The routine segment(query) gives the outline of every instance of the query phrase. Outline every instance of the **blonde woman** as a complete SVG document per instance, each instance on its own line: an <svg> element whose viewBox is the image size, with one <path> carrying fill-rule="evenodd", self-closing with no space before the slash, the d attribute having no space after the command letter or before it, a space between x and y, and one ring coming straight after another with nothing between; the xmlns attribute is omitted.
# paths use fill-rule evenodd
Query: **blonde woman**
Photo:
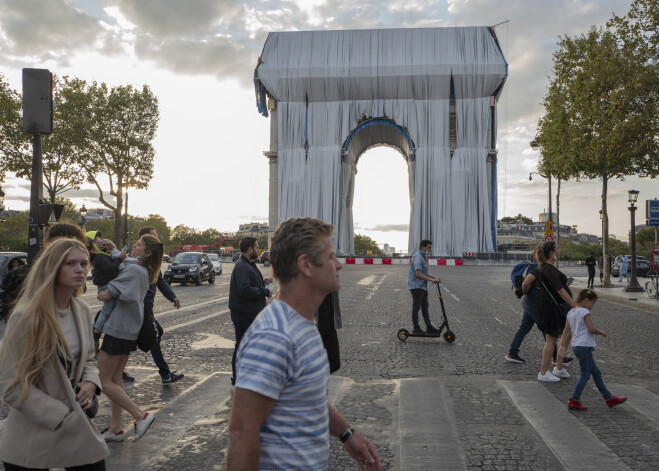
<svg viewBox="0 0 659 471"><path fill-rule="evenodd" d="M109 427L101 433L106 441L123 441L126 435L121 426L121 411L125 410L135 419L133 441L137 440L145 434L154 419L153 414L147 413L137 406L125 392L122 374L127 363L131 352L136 350L138 337L142 324L144 313L144 299L150 285L156 282L159 274L163 256L163 246L157 238L151 235L144 235L133 246L131 257L139 258L137 264L131 264L124 267L116 278L109 282L106 290L99 293L98 299L104 302L116 297L116 304L104 326L104 337L98 357L99 374L103 391L111 401L112 413Z"/></svg>
<svg viewBox="0 0 659 471"><path fill-rule="evenodd" d="M55 468L62 468L89 471L105 470L104 458L110 453L107 446L96 428L84 411L90 407L94 395L100 393L100 383L92 338L92 317L89 307L79 299L82 285L86 282L89 254L81 242L70 239L60 239L51 243L41 254L33 266L24 284L22 293L9 320L0 352L0 396L11 407L0 443L0 456L6 471ZM80 392L75 393L73 387L78 386Z"/></svg>

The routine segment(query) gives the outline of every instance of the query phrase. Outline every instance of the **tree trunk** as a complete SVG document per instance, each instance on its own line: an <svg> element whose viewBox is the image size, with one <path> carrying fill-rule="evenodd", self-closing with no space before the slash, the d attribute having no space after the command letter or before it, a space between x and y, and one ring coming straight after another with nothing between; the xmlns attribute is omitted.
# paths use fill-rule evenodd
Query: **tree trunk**
<svg viewBox="0 0 659 471"><path fill-rule="evenodd" d="M128 243L128 192L128 187L126 186L124 190L124 220L123 235L123 244L125 247Z"/></svg>
<svg viewBox="0 0 659 471"><path fill-rule="evenodd" d="M602 206L602 238L603 258L604 280L604 287L611 287L609 257L609 228L607 208L608 175L604 175L602 179L602 192L601 196Z"/></svg>
<svg viewBox="0 0 659 471"><path fill-rule="evenodd" d="M114 210L114 226L113 241L117 247L120 245L121 231L121 220L123 201L123 195L122 191L123 183L123 179L119 175L117 183L116 202L116 206Z"/></svg>
<svg viewBox="0 0 659 471"><path fill-rule="evenodd" d="M557 184L556 207L556 239L557 245L560 241L560 195L561 181L561 177L557 178Z"/></svg>

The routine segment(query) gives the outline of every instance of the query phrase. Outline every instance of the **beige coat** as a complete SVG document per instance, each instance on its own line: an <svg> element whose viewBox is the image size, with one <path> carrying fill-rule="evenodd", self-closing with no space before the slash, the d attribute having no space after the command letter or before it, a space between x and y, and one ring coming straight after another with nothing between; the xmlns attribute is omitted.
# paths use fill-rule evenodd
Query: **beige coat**
<svg viewBox="0 0 659 471"><path fill-rule="evenodd" d="M27 468L40 468L69 467L98 462L109 455L108 447L96 427L77 403L73 389L60 360L56 357L46 366L40 379L32 386L24 403L19 406L17 402L21 392L19 388L10 386L7 381L0 382L0 397L11 407L0 442L0 460ZM81 360L75 367L75 378L79 381L90 381L97 385L97 392L100 391L100 381L94 356L95 352L92 334L92 317L89 306L75 297L71 303L80 338ZM0 365L0 378L10 379L14 377L15 358L9 352ZM71 415L65 418L68 411L72 411ZM22 315L16 311L13 316Z"/></svg>

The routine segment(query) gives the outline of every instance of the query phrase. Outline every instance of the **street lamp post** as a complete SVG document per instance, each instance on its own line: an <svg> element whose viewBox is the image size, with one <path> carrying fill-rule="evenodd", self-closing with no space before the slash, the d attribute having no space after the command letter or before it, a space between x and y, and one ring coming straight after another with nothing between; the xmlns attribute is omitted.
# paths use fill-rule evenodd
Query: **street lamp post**
<svg viewBox="0 0 659 471"><path fill-rule="evenodd" d="M81 222L81 227L84 227L86 222L86 218L87 210L83 202L83 205L81 209L80 208Z"/></svg>
<svg viewBox="0 0 659 471"><path fill-rule="evenodd" d="M631 263L631 278L624 290L628 292L643 292L644 288L638 283L636 273L636 254L635 231L635 214L636 208L635 204L638 197L639 191L633 190L628 191L630 205L629 209L631 216L631 226L630 241L632 258Z"/></svg>

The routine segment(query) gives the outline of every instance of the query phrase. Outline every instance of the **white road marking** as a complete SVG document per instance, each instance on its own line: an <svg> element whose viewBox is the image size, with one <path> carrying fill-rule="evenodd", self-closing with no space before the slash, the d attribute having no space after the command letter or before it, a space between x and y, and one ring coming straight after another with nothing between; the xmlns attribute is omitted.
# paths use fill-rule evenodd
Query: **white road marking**
<svg viewBox="0 0 659 471"><path fill-rule="evenodd" d="M209 315L194 319L183 323L177 324L173 326L168 326L164 328L168 332L190 325L204 321L211 318L220 316L229 312L229 308L221 311L216 312Z"/></svg>
<svg viewBox="0 0 659 471"><path fill-rule="evenodd" d="M451 292L448 288L444 287L444 291L448 293L452 293Z"/></svg>
<svg viewBox="0 0 659 471"><path fill-rule="evenodd" d="M371 275L364 278L363 278L356 283L359 285L372 285L376 278L376 275Z"/></svg>
<svg viewBox="0 0 659 471"><path fill-rule="evenodd" d="M460 302L460 299L456 296L453 294L451 294L451 298L452 296L456 301Z"/></svg>
<svg viewBox="0 0 659 471"><path fill-rule="evenodd" d="M156 313L156 316L161 316L176 313L184 312L202 306L222 301L228 299L228 295L227 297L219 298L203 302L188 306L182 307L179 309L175 308L164 312Z"/></svg>
<svg viewBox="0 0 659 471"><path fill-rule="evenodd" d="M495 316L495 318L494 316L495 320L499 322L500 324L505 325L507 324L503 322Z"/></svg>

